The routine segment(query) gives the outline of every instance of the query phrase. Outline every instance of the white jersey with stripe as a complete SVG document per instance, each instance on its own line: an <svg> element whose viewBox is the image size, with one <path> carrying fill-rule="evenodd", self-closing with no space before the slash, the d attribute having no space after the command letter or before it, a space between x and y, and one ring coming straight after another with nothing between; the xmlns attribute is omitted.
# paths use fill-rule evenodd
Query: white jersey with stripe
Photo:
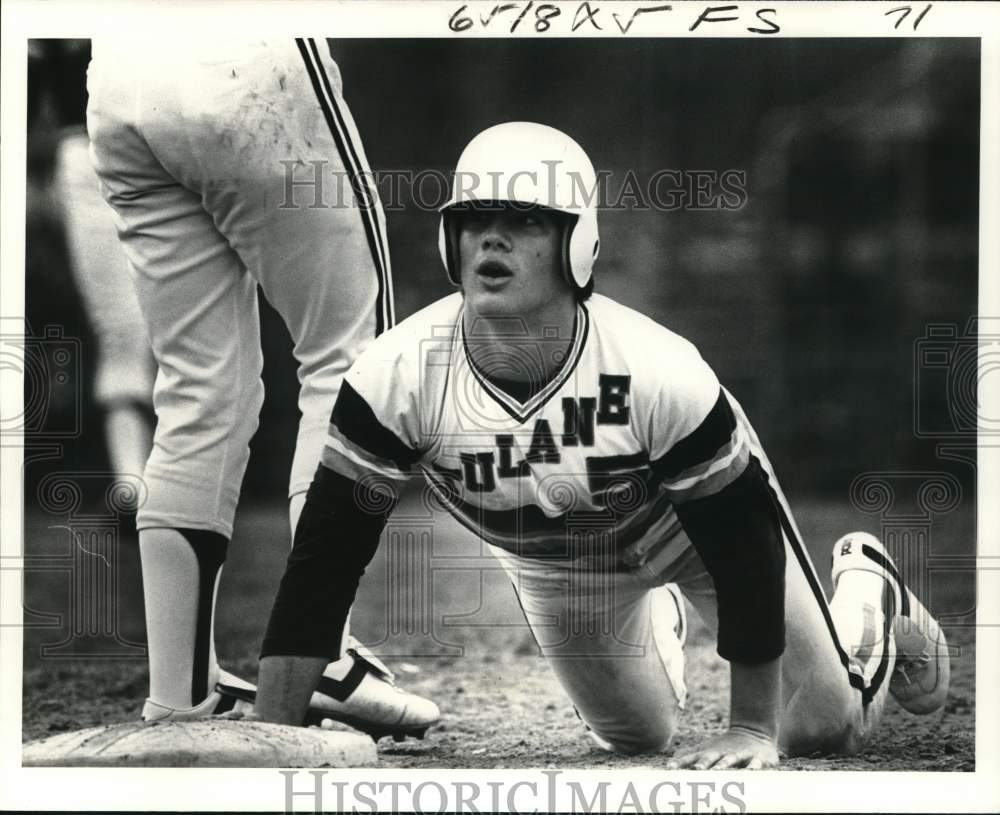
<svg viewBox="0 0 1000 815"><path fill-rule="evenodd" d="M463 300L457 293L436 302L377 339L348 372L324 453L323 464L351 480L405 479L418 470L436 487L441 500L454 517L489 543L526 557L591 558L597 563L618 562L656 574L671 564L689 546L673 506L717 493L743 473L751 453L752 431L742 412L691 343L643 315L599 294L578 306L572 342L554 377L523 404L485 377L471 360L463 323ZM546 351L546 342L523 339L525 366Z"/></svg>

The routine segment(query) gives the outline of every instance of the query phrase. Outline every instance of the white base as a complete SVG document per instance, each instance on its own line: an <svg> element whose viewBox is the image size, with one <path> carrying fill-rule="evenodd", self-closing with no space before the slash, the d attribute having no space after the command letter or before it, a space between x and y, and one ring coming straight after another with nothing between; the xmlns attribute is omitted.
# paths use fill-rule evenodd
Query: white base
<svg viewBox="0 0 1000 815"><path fill-rule="evenodd" d="M377 754L373 741L367 736L353 733L252 722L208 719L196 721L135 722L91 728L41 739L24 745L22 755L23 766L94 767L352 767L377 765Z"/></svg>

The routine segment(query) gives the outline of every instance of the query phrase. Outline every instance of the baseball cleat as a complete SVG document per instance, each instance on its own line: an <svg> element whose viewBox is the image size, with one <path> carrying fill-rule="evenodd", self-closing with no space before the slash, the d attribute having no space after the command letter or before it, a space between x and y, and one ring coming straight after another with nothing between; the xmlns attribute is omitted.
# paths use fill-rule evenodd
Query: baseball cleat
<svg viewBox="0 0 1000 815"><path fill-rule="evenodd" d="M336 721L367 734L376 742L387 735L399 742L408 737L423 739L428 728L440 721L440 711L435 703L397 687L393 673L362 644L351 636L344 659L350 659L350 668L344 678L337 679L328 665L311 699L303 724L307 726L322 726L324 720ZM215 690L224 696L231 696L243 703L254 704L256 692L255 686L227 674L236 684L219 682Z"/></svg>
<svg viewBox="0 0 1000 815"><path fill-rule="evenodd" d="M940 708L946 699L950 682L950 662L947 641L937 622L913 594L906 588L898 571L881 542L869 533L856 532L844 536L834 544L832 578L835 590L840 574L849 569L859 569L881 575L893 592L895 613L891 628L896 650L896 663L890 678L889 691L903 709L916 714L927 714Z"/></svg>
<svg viewBox="0 0 1000 815"><path fill-rule="evenodd" d="M186 721L204 718L232 711L247 713L253 711L253 697L256 689L253 685L226 671L220 670L219 679L215 687L203 701L194 707L186 709L179 709L166 706L147 698L144 705L141 716L142 720L147 722L164 721Z"/></svg>
<svg viewBox="0 0 1000 815"><path fill-rule="evenodd" d="M349 638L346 656L352 663L346 675L339 679L334 676L329 665L312 697L305 724L320 724L323 719L332 719L368 734L375 741L391 735L395 741L402 741L408 736L423 739L428 728L440 721L440 711L434 702L403 690L395 685L395 678L391 671L363 645L353 638Z"/></svg>
<svg viewBox="0 0 1000 815"><path fill-rule="evenodd" d="M893 624L893 633L897 650L896 663L890 679L889 690L901 707L912 713L922 715L936 711L945 703L950 683L950 660L946 637L937 622L925 610L923 625L919 627L916 619L897 616Z"/></svg>

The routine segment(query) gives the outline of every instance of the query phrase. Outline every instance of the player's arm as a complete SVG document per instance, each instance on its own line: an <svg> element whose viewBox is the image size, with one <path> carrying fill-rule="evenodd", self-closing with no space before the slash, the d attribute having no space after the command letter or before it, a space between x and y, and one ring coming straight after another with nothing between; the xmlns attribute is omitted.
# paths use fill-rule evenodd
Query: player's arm
<svg viewBox="0 0 1000 815"><path fill-rule="evenodd" d="M785 553L778 512L765 475L758 461L751 456L738 477L715 494L674 505L679 519L716 584L719 624L717 652L731 663L730 727L726 733L675 756L670 766L695 768L766 767L778 764L777 742L781 695L781 658L784 648L784 585Z"/></svg>
<svg viewBox="0 0 1000 815"><path fill-rule="evenodd" d="M784 585L785 553L779 511L765 472L750 451L744 432L738 426L727 396L715 383L714 402L708 412L685 404L690 428L690 413L703 418L652 464L672 498L679 519L715 583L719 618L718 651L731 665L731 704L730 729L724 734L676 757L671 765L696 767L771 766L777 762L776 740L781 698L780 662L784 647ZM714 382L706 373L702 385ZM696 397L706 404L704 392Z"/></svg>
<svg viewBox="0 0 1000 815"><path fill-rule="evenodd" d="M362 576L377 549L382 528L395 503L395 495L360 484L321 464L310 487L272 612L262 648L255 713L265 721L299 725L303 722L310 698L327 663L339 658L344 628Z"/></svg>
<svg viewBox="0 0 1000 815"><path fill-rule="evenodd" d="M408 405L402 376L386 376L384 368L371 361L373 354L363 355L344 381L334 408L322 460L307 495L262 648L256 711L265 720L300 725L325 664L339 658L344 627L361 578L377 547L382 529L396 502L396 486L406 480L413 464L418 460Z"/></svg>

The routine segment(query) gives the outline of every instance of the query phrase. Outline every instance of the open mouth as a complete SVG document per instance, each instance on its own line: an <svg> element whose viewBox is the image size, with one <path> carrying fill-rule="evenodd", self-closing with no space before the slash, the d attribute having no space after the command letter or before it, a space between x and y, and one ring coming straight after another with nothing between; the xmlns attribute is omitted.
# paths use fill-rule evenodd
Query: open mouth
<svg viewBox="0 0 1000 815"><path fill-rule="evenodd" d="M505 278L512 277L513 273L503 264L497 261L489 260L480 264L476 271L478 275L490 280L499 280Z"/></svg>

